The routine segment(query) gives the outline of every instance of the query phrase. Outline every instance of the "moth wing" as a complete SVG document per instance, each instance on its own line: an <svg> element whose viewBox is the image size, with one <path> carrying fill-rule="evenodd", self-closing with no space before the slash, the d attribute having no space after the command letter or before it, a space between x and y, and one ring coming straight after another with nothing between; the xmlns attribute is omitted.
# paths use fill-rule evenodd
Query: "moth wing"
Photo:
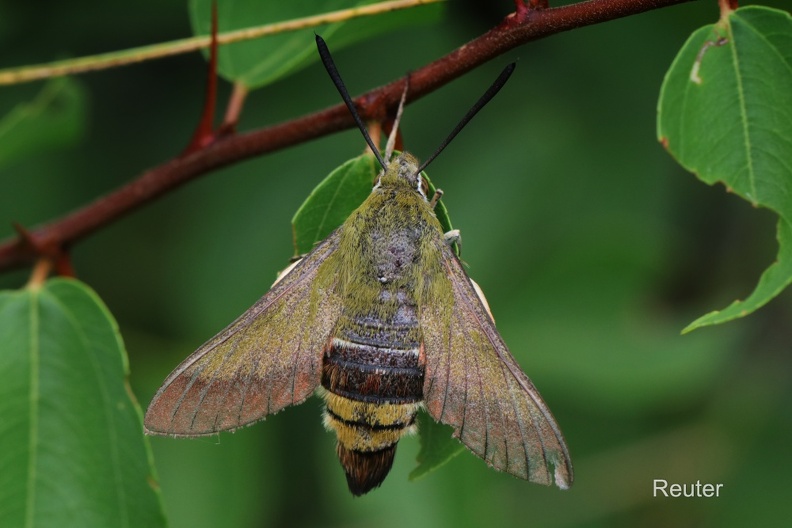
<svg viewBox="0 0 792 528"><path fill-rule="evenodd" d="M334 288L335 277L320 273L321 266L337 247L339 229L326 239L275 284L272 289L236 320L183 361L167 378L149 405L144 422L147 433L181 436L209 435L224 430L232 430L259 420L290 405L300 403L310 396L320 382L322 352L341 309Z"/></svg>
<svg viewBox="0 0 792 528"><path fill-rule="evenodd" d="M553 482L564 490L573 482L573 472L568 451L559 427L537 390L513 358L459 261L446 244L438 240L446 275L437 280L450 280L453 300L451 309L424 305L421 315L426 363L425 369L424 398L427 411L435 420L453 427L458 438L474 453L495 468L521 478L547 485Z"/></svg>

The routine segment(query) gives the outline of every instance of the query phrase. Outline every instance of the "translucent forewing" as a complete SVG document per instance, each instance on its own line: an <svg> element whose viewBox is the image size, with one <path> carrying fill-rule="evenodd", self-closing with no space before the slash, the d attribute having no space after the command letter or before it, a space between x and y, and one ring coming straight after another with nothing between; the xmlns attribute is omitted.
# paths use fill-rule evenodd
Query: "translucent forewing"
<svg viewBox="0 0 792 528"><path fill-rule="evenodd" d="M426 361L424 396L427 411L436 420L454 427L456 436L473 452L495 468L521 478L546 485L553 483L564 489L572 484L573 474L568 451L558 425L533 384L518 366L496 329L461 264L447 244L438 239L434 244L441 253L446 275L435 280L450 280L454 299L450 307L423 306L421 315Z"/></svg>
<svg viewBox="0 0 792 528"><path fill-rule="evenodd" d="M146 432L178 436L200 436L233 429L255 422L290 405L300 403L310 396L320 382L322 353L341 308L335 289L334 277L318 273L323 263L332 256L338 244L340 228L322 242L253 306L179 365L166 380L153 399L145 416Z"/></svg>

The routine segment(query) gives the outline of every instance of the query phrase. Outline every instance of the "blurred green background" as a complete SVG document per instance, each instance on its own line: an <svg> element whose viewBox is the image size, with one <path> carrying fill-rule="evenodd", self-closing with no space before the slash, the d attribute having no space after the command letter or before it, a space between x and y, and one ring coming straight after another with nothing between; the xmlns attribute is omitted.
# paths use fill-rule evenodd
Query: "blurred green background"
<svg viewBox="0 0 792 528"><path fill-rule="evenodd" d="M334 453L334 437L322 429L318 398L237 433L196 440L152 439L166 509L173 527L358 526L785 526L792 517L792 405L792 304L787 293L748 319L682 336L678 332L697 316L747 295L775 254L775 218L716 187L711 189L678 167L655 140L655 107L663 75L689 33L719 17L716 0L692 3L562 34L515 49L407 108L402 126L407 148L421 158L429 154L508 61L519 61L511 82L430 168L430 177L442 189L455 226L462 230L469 273L485 290L501 333L554 412L571 450L577 480L569 492L533 485L496 472L466 452L419 482L407 481L420 445L414 437L401 442L393 471L380 490L352 499ZM143 407L176 364L260 297L292 254L290 217L325 174L365 148L358 132L349 131L211 173L105 229L74 247L77 274L100 294L118 320L128 348L134 390ZM201 111L206 65L198 53L79 77L88 95L88 116L81 142L0 168L0 237L12 235L11 221L31 226L61 215L113 189L179 152L186 144ZM185 2L145 0L134 4L42 1L0 3L0 67L16 66L164 41L191 34ZM514 5L503 2L454 2L445 19L433 26L397 31L334 54L351 92L368 90L439 57L496 24ZM250 96L239 128L259 128L337 103L338 97L320 66L315 65ZM659 478L678 483L723 483L719 499L652 498L652 481ZM0 115L37 94L41 83L0 88ZM0 276L1 287L18 288L27 279L27 269ZM788 8L786 1L774 0L763 4ZM223 84L221 102L231 90Z"/></svg>

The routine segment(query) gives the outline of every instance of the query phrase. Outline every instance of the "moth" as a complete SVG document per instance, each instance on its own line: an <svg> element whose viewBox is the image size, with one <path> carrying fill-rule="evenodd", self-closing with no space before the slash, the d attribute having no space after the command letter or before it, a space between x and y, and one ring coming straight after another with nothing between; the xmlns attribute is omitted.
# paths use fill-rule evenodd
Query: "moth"
<svg viewBox="0 0 792 528"><path fill-rule="evenodd" d="M316 40L323 63L382 167L370 196L348 219L292 268L283 273L272 289L235 321L182 362L165 381L152 400L145 417L146 433L186 437L208 435L245 426L307 399L317 390L325 402L324 424L337 435L337 452L351 492L357 497L380 485L390 471L399 439L415 430L416 415L422 407L437 421L453 427L455 437L494 468L534 482L568 488L574 479L569 453L558 424L529 378L522 372L497 330L483 296L468 276L450 244L458 237L444 233L434 211L440 192L430 197L422 170L502 87L515 65L510 65L460 122L449 137L423 165L407 152L392 158L396 126L389 137L384 159L368 134L322 38ZM397 123L405 101L406 89L397 116Z"/></svg>

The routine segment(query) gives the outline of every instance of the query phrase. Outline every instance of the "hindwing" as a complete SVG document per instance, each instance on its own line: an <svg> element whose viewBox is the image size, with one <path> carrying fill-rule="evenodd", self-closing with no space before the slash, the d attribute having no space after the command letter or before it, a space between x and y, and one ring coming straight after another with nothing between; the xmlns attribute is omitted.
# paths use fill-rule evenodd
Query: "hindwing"
<svg viewBox="0 0 792 528"><path fill-rule="evenodd" d="M451 281L447 286L453 293L451 306L421 306L421 321L426 359L424 393L426 409L433 418L454 428L456 436L473 452L494 468L537 483L550 484L554 481L562 489L572 484L573 472L568 451L558 425L535 387L513 358L458 259L441 239L434 244L442 256L444 274L436 279Z"/></svg>
<svg viewBox="0 0 792 528"><path fill-rule="evenodd" d="M168 377L153 399L145 415L145 429L150 433L178 436L200 436L233 429L255 422L288 406L304 401L320 384L322 353L341 310L333 274L320 274L321 267L333 254L338 244L340 228L327 238L274 285L272 289L235 321L182 362Z"/></svg>

